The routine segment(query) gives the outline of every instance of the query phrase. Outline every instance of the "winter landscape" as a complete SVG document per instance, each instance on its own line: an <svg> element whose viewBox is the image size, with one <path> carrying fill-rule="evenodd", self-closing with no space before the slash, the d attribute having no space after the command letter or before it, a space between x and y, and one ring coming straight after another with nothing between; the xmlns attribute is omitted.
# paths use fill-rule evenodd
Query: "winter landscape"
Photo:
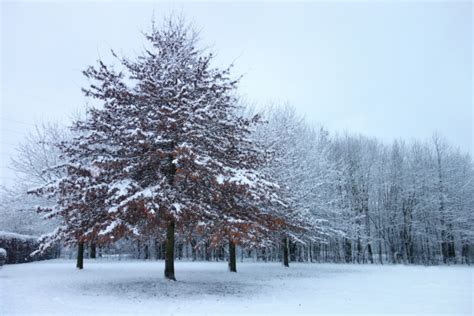
<svg viewBox="0 0 474 316"><path fill-rule="evenodd" d="M392 1L331 4L317 1L306 3L181 3L120 3L2 3L2 170L0 194L0 315L473 315L474 212L474 178L472 120L472 2L399 3Z"/></svg>

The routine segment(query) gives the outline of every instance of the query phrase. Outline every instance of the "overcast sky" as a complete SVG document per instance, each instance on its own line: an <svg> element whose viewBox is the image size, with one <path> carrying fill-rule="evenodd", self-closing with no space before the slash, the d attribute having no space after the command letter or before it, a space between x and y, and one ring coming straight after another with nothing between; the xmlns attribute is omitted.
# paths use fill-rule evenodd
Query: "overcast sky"
<svg viewBox="0 0 474 316"><path fill-rule="evenodd" d="M109 61L111 47L119 53L131 56L141 51L144 41L141 32L149 29L153 11L157 20L171 12L181 13L201 29L202 43L218 54L217 63L223 66L235 62L235 75L244 74L239 91L258 105L287 101L312 121L324 124L331 131L349 131L377 137L388 142L396 138L411 139L427 139L435 130L465 151L474 152L473 133L472 72L472 3L449 1L407 3L394 1L328 2L310 3L220 3L212 2L171 4L146 2L98 3L17 3L1 2L1 126L0 130L1 182L11 183L13 175L8 169L9 160L18 141L38 122L52 120L68 121L72 113L82 110L86 101L79 90L85 83L81 71L100 57Z"/></svg>

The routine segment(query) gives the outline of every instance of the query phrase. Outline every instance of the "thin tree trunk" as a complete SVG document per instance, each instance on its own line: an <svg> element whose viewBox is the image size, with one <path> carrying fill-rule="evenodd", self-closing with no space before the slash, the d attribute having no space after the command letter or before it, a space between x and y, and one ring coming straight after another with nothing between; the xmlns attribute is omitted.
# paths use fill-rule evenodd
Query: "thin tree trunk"
<svg viewBox="0 0 474 316"><path fill-rule="evenodd" d="M211 261L212 257L211 259L211 251L209 242L207 241L204 246L205 258L206 261Z"/></svg>
<svg viewBox="0 0 474 316"><path fill-rule="evenodd" d="M470 264L469 259L469 243L463 240L462 239L461 254L461 263Z"/></svg>
<svg viewBox="0 0 474 316"><path fill-rule="evenodd" d="M368 259L372 265L374 263L373 256L372 247L370 243L368 243L367 248L368 246L367 250L368 248Z"/></svg>
<svg viewBox="0 0 474 316"><path fill-rule="evenodd" d="M236 265L236 248L235 244L231 239L229 242L229 268L230 272L237 272Z"/></svg>
<svg viewBox="0 0 474 316"><path fill-rule="evenodd" d="M141 250L142 246L140 240L137 240L137 246L136 257L137 259L141 259Z"/></svg>
<svg viewBox="0 0 474 316"><path fill-rule="evenodd" d="M360 237L358 237L357 240L357 263L361 263L361 262L363 259L362 250L362 246Z"/></svg>
<svg viewBox="0 0 474 316"><path fill-rule="evenodd" d="M348 263L352 262L352 244L350 239L346 238L344 238L344 258L346 263Z"/></svg>
<svg viewBox="0 0 474 316"><path fill-rule="evenodd" d="M174 245L175 223L172 219L168 224L167 231L166 249L165 260L165 278L175 281L176 281L175 277L174 268Z"/></svg>
<svg viewBox="0 0 474 316"><path fill-rule="evenodd" d="M150 256L149 257L149 252L148 241L145 242L144 251L144 259L147 260L148 260Z"/></svg>
<svg viewBox="0 0 474 316"><path fill-rule="evenodd" d="M379 263L382 264L383 264L382 249L382 242L380 238L379 240L378 251Z"/></svg>
<svg viewBox="0 0 474 316"><path fill-rule="evenodd" d="M84 250L84 244L83 242L79 242L78 247L77 262L76 267L79 269L83 269Z"/></svg>
<svg viewBox="0 0 474 316"><path fill-rule="evenodd" d="M155 254L155 260L158 260L160 257L160 253L161 249L159 249L159 244L157 240L158 239L154 239L153 243Z"/></svg>
<svg viewBox="0 0 474 316"><path fill-rule="evenodd" d="M91 243L90 248L90 258L92 259L96 259L96 247L95 243Z"/></svg>
<svg viewBox="0 0 474 316"><path fill-rule="evenodd" d="M197 251L195 247L196 247L196 243L195 239L192 239L190 243L191 247L192 259L192 261L196 261L197 259Z"/></svg>
<svg viewBox="0 0 474 316"><path fill-rule="evenodd" d="M286 237L284 237L282 241L283 255L283 264L285 267L289 267L289 253L288 242L288 238Z"/></svg>

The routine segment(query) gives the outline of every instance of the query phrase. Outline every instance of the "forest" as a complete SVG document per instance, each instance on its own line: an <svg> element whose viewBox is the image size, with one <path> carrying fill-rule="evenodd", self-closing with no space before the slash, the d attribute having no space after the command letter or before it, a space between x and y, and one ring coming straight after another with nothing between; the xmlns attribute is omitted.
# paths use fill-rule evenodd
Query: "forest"
<svg viewBox="0 0 474 316"><path fill-rule="evenodd" d="M43 253L60 245L66 253L74 250L78 269L84 268L84 257L122 255L140 259L165 259L165 278L175 280L174 260L228 261L229 271L236 272L238 260L279 261L288 268L292 262L363 263L372 264L471 264L474 259L474 165L470 155L453 146L438 133L425 140L396 140L390 143L362 135L330 131L322 125L309 123L289 103L260 107L248 103L238 92L239 76L232 74L232 67L218 68L213 65L214 55L202 49L197 32L182 19L170 19L161 26L153 24L152 31L144 35L149 45L137 57L122 57L111 51L117 65L108 65L101 61L82 72L91 84L82 90L92 103L69 127L58 123L41 124L18 147L13 167L19 175L16 185L2 190L0 230L43 237L36 253Z"/></svg>

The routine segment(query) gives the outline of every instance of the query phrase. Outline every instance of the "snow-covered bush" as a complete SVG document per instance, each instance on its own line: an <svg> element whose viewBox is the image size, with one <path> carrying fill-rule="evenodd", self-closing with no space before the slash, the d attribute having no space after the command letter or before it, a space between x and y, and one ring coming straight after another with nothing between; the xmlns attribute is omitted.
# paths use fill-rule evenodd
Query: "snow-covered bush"
<svg viewBox="0 0 474 316"><path fill-rule="evenodd" d="M6 261L7 253L5 249L1 248L0 249L0 266L3 266L4 265Z"/></svg>
<svg viewBox="0 0 474 316"><path fill-rule="evenodd" d="M52 247L49 251L42 254L41 255L31 256L31 253L35 251L38 248L39 244L38 238L34 236L17 234L16 233L6 232L0 231L0 249L4 249L8 256L9 257L5 256L5 263L11 264L20 263L56 258L58 255L58 247Z"/></svg>

